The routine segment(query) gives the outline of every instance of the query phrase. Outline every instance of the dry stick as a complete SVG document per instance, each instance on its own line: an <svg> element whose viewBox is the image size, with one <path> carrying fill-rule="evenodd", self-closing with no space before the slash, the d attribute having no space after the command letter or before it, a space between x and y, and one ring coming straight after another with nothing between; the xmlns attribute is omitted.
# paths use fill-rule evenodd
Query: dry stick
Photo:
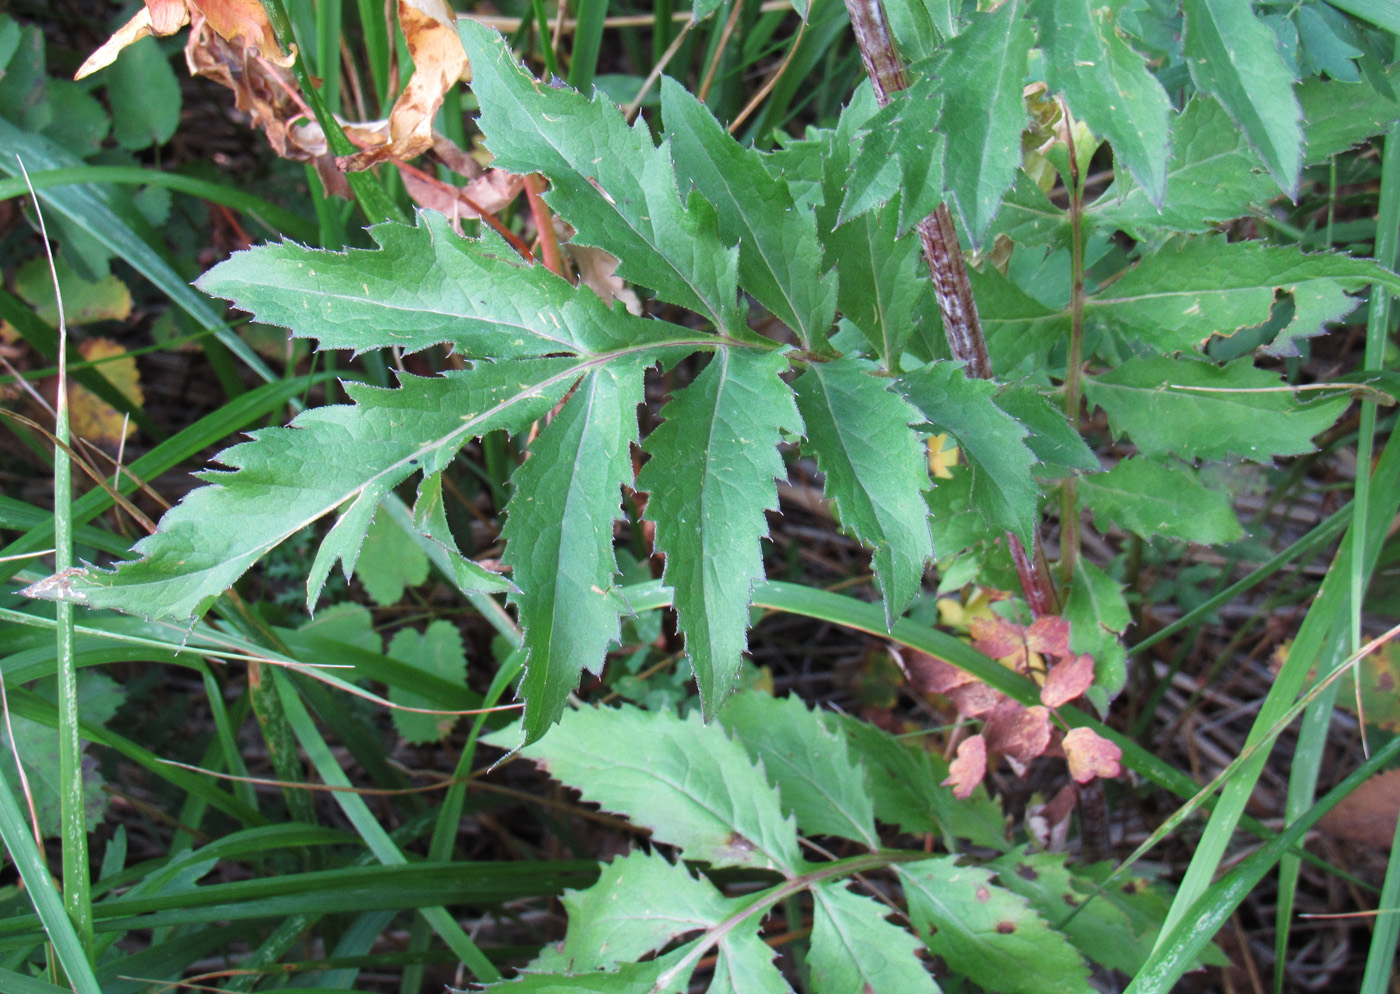
<svg viewBox="0 0 1400 994"><path fill-rule="evenodd" d="M953 219L945 203L939 205L933 213L919 222L917 228L941 313L946 339L954 359L964 362L967 375L990 379L992 372L979 317ZM880 107L888 104L891 94L908 86L902 63L891 38L881 0L845 0L863 63ZM1036 616L1057 613L1058 601L1037 535L1030 553L1014 534L1006 534L1026 601Z"/></svg>

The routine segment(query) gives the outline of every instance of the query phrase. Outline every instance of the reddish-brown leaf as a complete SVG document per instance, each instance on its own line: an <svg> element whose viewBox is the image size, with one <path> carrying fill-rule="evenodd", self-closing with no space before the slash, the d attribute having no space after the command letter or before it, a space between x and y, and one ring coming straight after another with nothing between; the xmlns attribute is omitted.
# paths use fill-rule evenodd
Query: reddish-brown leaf
<svg viewBox="0 0 1400 994"><path fill-rule="evenodd" d="M1079 727L1071 730L1064 736L1063 747L1072 777L1076 782L1083 784L1097 777L1113 778L1121 774L1121 750L1119 746L1103 738L1089 728Z"/></svg>
<svg viewBox="0 0 1400 994"><path fill-rule="evenodd" d="M974 648L986 655L1001 660L1013 659L1017 666L1023 666L1026 658L1026 628L999 617L974 617L971 622L969 628Z"/></svg>
<svg viewBox="0 0 1400 994"><path fill-rule="evenodd" d="M960 800L968 798L986 775L986 743L980 735L975 735L960 743L955 759L950 763L950 773L943 785L953 787L954 796Z"/></svg>
<svg viewBox="0 0 1400 994"><path fill-rule="evenodd" d="M935 656L917 650L905 649L902 653L904 668L911 684L914 688L926 693L946 694L952 689L976 681L973 676Z"/></svg>
<svg viewBox="0 0 1400 994"><path fill-rule="evenodd" d="M987 717L982 734L990 750L1002 753L1022 764L1028 763L1045 752L1051 737L1050 711L1041 705L1025 707L1009 699Z"/></svg>
<svg viewBox="0 0 1400 994"><path fill-rule="evenodd" d="M989 713L1005 699L1004 695L982 682L972 682L952 689L946 695L961 714L967 717L980 717Z"/></svg>
<svg viewBox="0 0 1400 994"><path fill-rule="evenodd" d="M1051 669L1040 694L1042 703L1048 707L1057 708L1073 700L1085 692L1093 683L1095 671L1093 658L1086 654L1075 656L1071 654L1065 657Z"/></svg>
<svg viewBox="0 0 1400 994"><path fill-rule="evenodd" d="M1068 656L1071 652L1069 643L1070 627L1067 620L1060 616L1046 615L1038 618L1025 631L1025 641L1030 650L1057 657Z"/></svg>
<svg viewBox="0 0 1400 994"><path fill-rule="evenodd" d="M189 0L190 4L201 12L212 30L220 37L240 48L256 49L258 55L284 68L290 68L294 62L295 54L283 54L260 0Z"/></svg>
<svg viewBox="0 0 1400 994"><path fill-rule="evenodd" d="M1348 795L1320 820L1319 829L1335 837L1351 840L1376 849L1389 849L1393 840L1395 824L1400 812L1400 769L1393 769L1369 778Z"/></svg>

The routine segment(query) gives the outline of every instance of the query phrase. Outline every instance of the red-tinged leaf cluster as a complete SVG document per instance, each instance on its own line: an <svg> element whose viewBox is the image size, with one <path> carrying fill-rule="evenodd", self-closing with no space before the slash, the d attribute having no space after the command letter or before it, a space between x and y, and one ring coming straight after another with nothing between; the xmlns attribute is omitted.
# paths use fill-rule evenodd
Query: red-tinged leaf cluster
<svg viewBox="0 0 1400 994"><path fill-rule="evenodd" d="M961 742L945 783L954 787L955 797L967 798L986 775L990 755L1004 757L1018 774L1024 774L1032 760L1049 752L1058 738L1074 780L1082 785L1095 777L1113 777L1120 774L1121 749L1088 728L1075 728L1059 736L1052 723L1052 711L1083 695L1094 682L1094 658L1071 650L1069 621L1059 616L1043 616L1026 626L995 616L978 616L968 625L974 649L1041 683L1041 704L1027 707L988 686L970 674L935 656L915 651L906 652L904 659L909 680L918 690L944 696L963 717L983 720L982 732Z"/></svg>

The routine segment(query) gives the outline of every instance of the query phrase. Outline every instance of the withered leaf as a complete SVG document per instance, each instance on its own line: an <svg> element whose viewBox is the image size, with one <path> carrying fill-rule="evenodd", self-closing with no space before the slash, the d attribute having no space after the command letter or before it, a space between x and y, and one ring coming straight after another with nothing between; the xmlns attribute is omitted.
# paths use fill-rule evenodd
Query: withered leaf
<svg viewBox="0 0 1400 994"><path fill-rule="evenodd" d="M986 774L986 744L981 735L974 735L960 743L955 759L950 763L948 778L943 781L941 785L953 787L954 796L961 800L968 799Z"/></svg>
<svg viewBox="0 0 1400 994"><path fill-rule="evenodd" d="M1094 681L1095 667L1093 658L1086 654L1065 656L1051 670L1041 690L1041 702L1048 707L1055 708L1068 703L1086 692Z"/></svg>
<svg viewBox="0 0 1400 994"><path fill-rule="evenodd" d="M1065 736L1063 746L1071 776L1077 783L1084 784L1097 777L1113 778L1121 774L1121 750L1119 746L1103 738L1091 729L1084 727L1071 729Z"/></svg>

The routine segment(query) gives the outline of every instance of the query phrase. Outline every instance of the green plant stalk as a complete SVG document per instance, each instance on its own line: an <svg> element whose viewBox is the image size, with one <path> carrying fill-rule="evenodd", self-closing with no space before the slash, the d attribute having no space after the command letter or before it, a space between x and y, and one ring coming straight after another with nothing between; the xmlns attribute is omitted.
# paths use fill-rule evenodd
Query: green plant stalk
<svg viewBox="0 0 1400 994"><path fill-rule="evenodd" d="M284 710L297 738L323 781L332 786L350 787L349 781L315 726L295 689L283 674L274 670L272 676L276 690L281 695ZM420 908L420 913L481 983L489 983L500 979L500 973L444 907ZM359 795L348 791L336 791L333 796L364 842L381 864L402 865L407 863L406 858L382 827Z"/></svg>
<svg viewBox="0 0 1400 994"><path fill-rule="evenodd" d="M540 46L545 70L551 80L559 76L557 60L553 49L551 32L547 14L543 0L531 0L532 15L535 19L537 30L539 34Z"/></svg>
<svg viewBox="0 0 1400 994"><path fill-rule="evenodd" d="M25 886L25 890L37 913L72 988L78 994L101 994L101 988L95 976L84 945L66 911L24 814L10 787L4 769L0 766L0 834Z"/></svg>
<svg viewBox="0 0 1400 994"><path fill-rule="evenodd" d="M328 108L306 67L305 60L295 47L291 25L282 0L263 0L263 4L280 45L287 51L297 50L293 68L303 95L323 130L330 148L336 156L352 155L356 150ZM366 219L371 225L390 220L406 223L404 214L387 194L378 180L368 171L347 172L347 179Z"/></svg>
<svg viewBox="0 0 1400 994"><path fill-rule="evenodd" d="M72 604L56 605L56 674L59 721L59 777L64 905L89 964L95 956L85 808L83 793L82 748L74 644L74 630ZM58 313L58 382L55 406L54 509L55 575L63 575L73 567L72 464L68 453L71 441L66 370L67 356L67 330L62 295L40 203L31 189L52 279ZM19 168L28 178L22 159Z"/></svg>
<svg viewBox="0 0 1400 994"><path fill-rule="evenodd" d="M1383 769L1400 754L1400 738L1395 738L1358 768L1305 814L1200 895L1188 911L1189 928L1174 929L1165 942L1159 942L1146 963L1129 986L1124 994L1167 994L1197 959L1216 932L1226 923L1235 909L1249 895L1285 852L1297 844L1319 819L1369 777Z"/></svg>
<svg viewBox="0 0 1400 994"><path fill-rule="evenodd" d="M1070 175L1071 265L1071 329L1065 383L1064 409L1068 422L1078 430L1082 400L1084 286L1083 187L1074 140L1074 124L1067 107L1062 107L1065 122ZM1059 569L1062 589L1069 590L1080 550L1080 521L1076 477L1071 475L1062 482L1060 521L1061 532Z"/></svg>
<svg viewBox="0 0 1400 994"><path fill-rule="evenodd" d="M1400 818L1397 822L1379 902L1379 914L1369 951L1361 990L1365 994L1378 994L1387 990L1400 936ZM1375 254L1381 264L1394 269L1400 249L1400 175L1400 123L1390 128L1385 139ZM1380 369L1389 332L1391 292L1374 286L1368 319L1365 355L1365 369ZM1357 463L1357 507L1365 508L1371 492L1371 451L1377 413L1375 401L1363 400ZM1359 640L1365 583L1370 577L1361 575L1355 566L1365 550L1358 547L1353 554L1352 601L1352 642ZM1393 505L1394 492L1387 492L1380 503Z"/></svg>
<svg viewBox="0 0 1400 994"><path fill-rule="evenodd" d="M1300 629L1287 659L1261 707L1246 742L1246 749L1262 738L1288 709L1303 687L1313 665L1327 662L1321 655L1333 627L1344 614L1350 593L1352 546L1348 537L1337 554ZM1172 931L1193 929L1197 923L1187 917L1188 911L1207 889L1267 760L1268 751L1261 751L1240 769L1224 790L1200 841L1158 939L1158 949L1172 941ZM1391 518L1390 508L1371 506L1368 522L1354 517L1350 529L1363 528L1372 538L1365 546L1365 569L1369 575L1379 555L1379 546ZM1386 493L1400 492L1400 441L1391 436L1373 474L1376 486Z"/></svg>
<svg viewBox="0 0 1400 994"><path fill-rule="evenodd" d="M944 330L952 357L964 364L969 376L986 379L992 378L992 369L978 312L954 222L946 203L940 203L932 214L918 222L917 229L942 317ZM846 0L847 9L865 69L880 107L888 104L891 94L908 86L903 64L895 48L881 0ZM1058 599L1041 554L1039 536L1035 535L1032 549L1026 550L1018 537L1008 533L1008 542L1027 603L1037 617L1058 611Z"/></svg>
<svg viewBox="0 0 1400 994"><path fill-rule="evenodd" d="M1336 692L1332 690L1305 716L1291 769L1284 816L1291 823L1312 806ZM1400 225L1400 126L1392 126L1385 141L1374 258L1392 270L1397 262L1397 229ZM1372 467L1377 410L1374 400L1361 399L1354 506L1356 515L1362 520L1369 519L1372 490ZM1371 570L1362 568L1367 561L1366 529L1351 529L1349 637L1353 653L1360 644L1365 590ZM1279 889L1275 926L1275 963L1285 963L1300 863L1296 856L1286 853L1279 864ZM1363 369L1381 369L1389 326L1391 294L1382 287L1372 287L1364 352ZM1321 658L1329 658L1341 641L1339 624L1328 638L1328 649ZM1382 930L1377 930L1368 959L1368 974L1381 943ZM1393 849L1384 885L1388 885L1398 872ZM1282 993L1284 972L1275 970L1274 991ZM1395 936L1391 934L1389 959L1394 957ZM1394 498L1393 491L1385 493L1386 502ZM1335 190L1335 159L1331 173Z"/></svg>

